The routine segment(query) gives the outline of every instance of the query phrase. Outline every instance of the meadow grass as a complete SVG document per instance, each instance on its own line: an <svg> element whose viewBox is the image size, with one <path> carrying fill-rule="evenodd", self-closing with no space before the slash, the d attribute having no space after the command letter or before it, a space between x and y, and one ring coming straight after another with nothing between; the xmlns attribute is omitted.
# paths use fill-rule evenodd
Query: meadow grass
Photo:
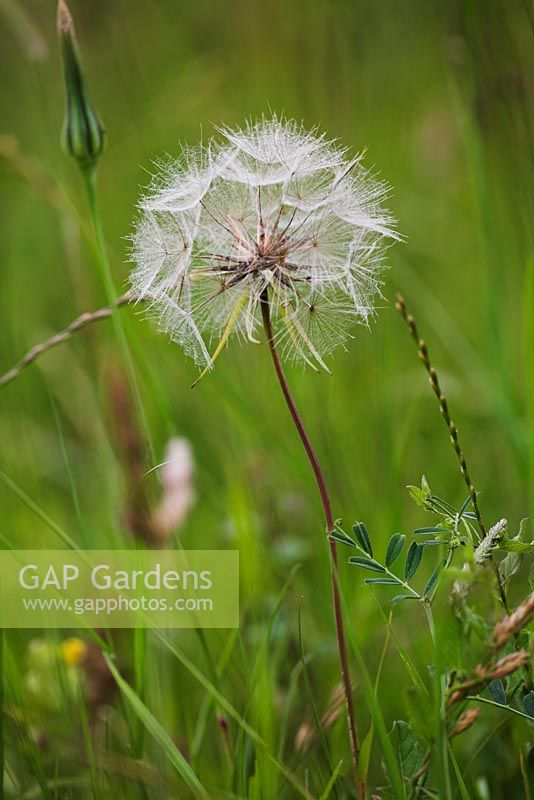
<svg viewBox="0 0 534 800"><path fill-rule="evenodd" d="M156 155L211 134L211 123L235 123L275 109L361 149L395 188L390 202L407 242L393 248L377 320L332 361L333 376L290 368L287 375L327 476L333 504L348 536L355 521L364 520L376 555L383 560L390 534L435 524L405 491L425 474L434 492L459 510L468 494L417 353L394 307L395 291L403 292L430 349L461 437L487 528L506 516L511 536L534 509L533 169L532 128L534 57L528 5L463 3L315 0L298 3L119 1L72 4L91 88L109 133L109 146L99 168L100 205L111 270L118 293L127 288L125 256L134 202ZM275 383L267 347L230 345L214 371L192 392L196 370L177 347L156 334L139 309L122 308L121 317L153 452L146 448L144 488L151 507L161 498L158 466L170 436L186 436L194 448L197 503L172 541L187 548L239 548L243 621L238 631L119 632L85 637L100 674L98 702L82 704L73 671L55 657L64 632L5 631L0 641L2 724L0 728L1 798L274 798L355 796L331 615L327 544L312 476ZM482 663L493 623L503 616L489 570L475 597L488 628L473 640L464 639L446 603L456 572L439 585L429 632L428 604L408 601L391 608L391 588L362 584L368 574L347 563L353 549L340 547L340 575L365 779L379 797L528 798L532 795L531 726L514 683L505 709L485 692L479 720L461 736L447 739L444 673ZM50 2L0 2L3 127L0 139L2 169L1 372L8 370L28 348L66 326L77 314L106 305L82 180L58 149L64 96ZM129 469L110 398L112 378L131 384L112 325L104 320L38 360L0 392L2 547L134 547L124 516L131 497ZM514 610L529 592L529 559L507 587L509 607ZM429 780L415 791L406 771L425 766L424 740L436 744ZM420 592L442 556L427 548L416 580ZM408 719L418 739L409 736L395 721Z"/></svg>

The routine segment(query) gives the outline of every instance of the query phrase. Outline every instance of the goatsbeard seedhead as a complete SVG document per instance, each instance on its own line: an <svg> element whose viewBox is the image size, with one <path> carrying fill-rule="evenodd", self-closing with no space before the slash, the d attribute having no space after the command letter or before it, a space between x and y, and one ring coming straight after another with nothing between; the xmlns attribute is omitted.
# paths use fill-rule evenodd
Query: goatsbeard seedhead
<svg viewBox="0 0 534 800"><path fill-rule="evenodd" d="M223 140L183 151L180 159L164 161L139 205L140 213L133 235L131 284L136 296L146 300L159 325L202 367L211 367L213 347L217 355L232 333L253 342L258 341L258 328L262 323L261 303L268 303L276 346L283 357L325 367L324 358L348 339L356 322L367 322L374 311L374 300L379 293L387 243L396 237L390 215L380 205L388 189L369 174L361 164L361 156L348 160L346 150L294 122L273 117L237 130L221 129Z"/></svg>

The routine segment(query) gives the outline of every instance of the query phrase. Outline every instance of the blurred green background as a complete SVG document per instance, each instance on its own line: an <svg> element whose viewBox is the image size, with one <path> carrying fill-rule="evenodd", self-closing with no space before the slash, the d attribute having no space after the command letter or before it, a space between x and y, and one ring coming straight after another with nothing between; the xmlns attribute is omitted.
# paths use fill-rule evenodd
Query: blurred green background
<svg viewBox="0 0 534 800"><path fill-rule="evenodd" d="M445 3L434 0L310 0L306 2L239 0L112 0L71 1L92 96L108 130L109 145L99 171L102 208L116 284L127 287L127 241L137 197L155 158L212 135L215 125L233 125L272 111L294 117L357 150L367 148L366 160L393 188L389 202L405 240L390 250L390 265L375 322L332 360L333 376L289 368L289 378L324 467L337 513L347 524L362 518L376 541L429 522L411 502L404 487L426 475L434 491L459 506L466 494L445 430L413 344L394 308L395 291L403 291L441 376L488 524L505 515L514 529L534 507L534 294L532 117L534 82L533 20L530 4L469 0ZM188 438L195 454L197 502L178 536L186 548L239 547L241 552L245 647L252 647L294 562L303 564L283 607L265 679L269 690L254 712L265 738L275 735L274 701L296 661L297 605L302 594L307 648L314 653L313 667L320 706L326 701L337 675L321 508L305 458L276 385L266 346L231 344L209 376L192 392L195 369L178 347L157 334L139 312L123 311L154 445L154 459L146 458L144 471L163 461L166 442L173 434ZM32 345L69 323L80 312L106 304L88 237L88 213L79 174L58 147L64 99L55 27L55 4L49 0L0 0L1 66L0 369L5 372ZM132 493L130 468L113 406L113 387L125 381L112 325L104 320L44 357L0 392L1 470L77 541L96 547L132 540L123 516ZM8 486L0 483L0 533L16 546L58 546L57 538ZM383 636L376 604L356 572L343 566L342 579L351 597L351 618L371 667L376 663ZM152 707L185 735L196 719L201 693L191 685L187 700L165 703L165 685L183 697L187 678L168 670L162 683L152 687ZM384 677L389 720L402 713L403 698L394 679L400 664L392 658ZM234 702L244 688L245 662L236 662L229 672ZM143 478L150 504L158 501L161 490L156 469ZM405 636L416 649L421 631L405 611ZM343 723L337 726L337 749L346 752ZM184 631L180 641L196 653L194 635ZM217 655L225 638L215 632L209 638Z"/></svg>

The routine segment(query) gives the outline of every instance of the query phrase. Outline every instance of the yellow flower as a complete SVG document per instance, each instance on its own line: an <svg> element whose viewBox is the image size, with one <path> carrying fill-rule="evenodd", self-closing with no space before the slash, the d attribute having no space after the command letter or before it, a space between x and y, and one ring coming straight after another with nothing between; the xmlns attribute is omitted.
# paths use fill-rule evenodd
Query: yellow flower
<svg viewBox="0 0 534 800"><path fill-rule="evenodd" d="M74 636L63 641L60 646L60 654L61 658L68 667L79 666L84 659L87 649L86 643L82 640Z"/></svg>

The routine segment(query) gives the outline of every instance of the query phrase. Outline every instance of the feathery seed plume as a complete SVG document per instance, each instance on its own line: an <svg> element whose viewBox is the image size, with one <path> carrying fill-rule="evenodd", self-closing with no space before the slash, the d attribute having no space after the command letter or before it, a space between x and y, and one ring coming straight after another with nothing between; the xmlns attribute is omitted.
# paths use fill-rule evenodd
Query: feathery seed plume
<svg viewBox="0 0 534 800"><path fill-rule="evenodd" d="M379 292L386 240L399 238L392 228L392 217L380 206L387 189L363 168L360 155L349 161L346 150L314 131L310 132L295 122L272 117L239 129L221 129L223 142L183 149L181 159L165 161L139 205L140 213L133 236L131 284L137 296L148 299L157 322L202 368L210 368L232 334L256 343L262 320L261 305L268 302L276 346L284 357L327 369L324 358L349 338L355 322L367 322L374 311L374 298Z"/></svg>
<svg viewBox="0 0 534 800"><path fill-rule="evenodd" d="M481 565L490 559L493 552L497 547L507 526L507 519L501 519L494 525L491 528L475 550L474 555L474 561L476 565Z"/></svg>

